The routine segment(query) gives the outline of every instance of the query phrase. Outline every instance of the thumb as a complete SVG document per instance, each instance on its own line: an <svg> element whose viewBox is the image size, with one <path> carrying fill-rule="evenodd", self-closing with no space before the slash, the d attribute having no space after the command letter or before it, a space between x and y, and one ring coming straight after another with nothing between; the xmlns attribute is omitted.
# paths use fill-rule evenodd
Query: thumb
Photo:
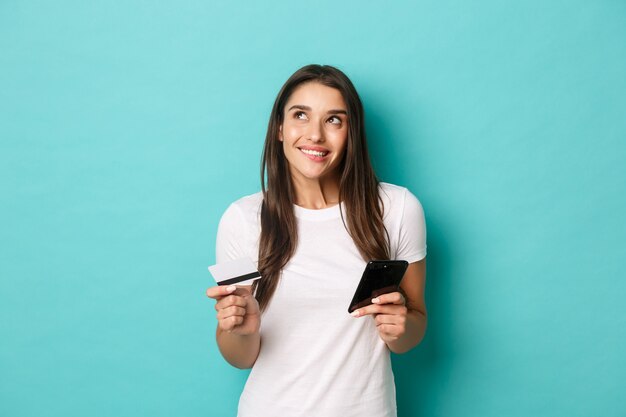
<svg viewBox="0 0 626 417"><path fill-rule="evenodd" d="M209 298L218 299L228 295L232 293L238 288L233 285L227 286L222 285L222 286L218 285L218 286L211 287L206 290L206 294Z"/></svg>

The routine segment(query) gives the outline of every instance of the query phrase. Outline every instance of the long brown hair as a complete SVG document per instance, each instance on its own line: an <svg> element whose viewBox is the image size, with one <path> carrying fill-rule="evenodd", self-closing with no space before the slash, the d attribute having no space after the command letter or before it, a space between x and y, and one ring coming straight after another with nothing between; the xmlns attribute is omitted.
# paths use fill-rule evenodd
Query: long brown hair
<svg viewBox="0 0 626 417"><path fill-rule="evenodd" d="M293 206L295 195L287 161L284 155L282 144L278 139L280 127L284 119L284 107L295 89L306 82L316 82L340 91L347 106L348 138L344 157L339 168L340 172L339 197L345 206L345 215L341 212L343 222L363 258L368 259L389 259L388 235L383 223L383 209L378 190L379 183L371 164L367 147L364 125L364 114L361 101L352 83L344 73L332 66L307 65L294 73L285 83L278 94L271 112L261 163L261 182L263 194L259 248L258 268L263 278L254 282L253 290L262 310L267 307L277 287L281 271L295 253L298 239L296 219Z"/></svg>

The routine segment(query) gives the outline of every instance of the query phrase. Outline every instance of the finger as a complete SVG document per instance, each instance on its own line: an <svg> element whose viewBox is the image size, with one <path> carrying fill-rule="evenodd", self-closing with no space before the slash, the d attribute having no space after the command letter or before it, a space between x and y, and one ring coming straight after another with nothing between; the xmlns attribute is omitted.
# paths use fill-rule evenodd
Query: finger
<svg viewBox="0 0 626 417"><path fill-rule="evenodd" d="M246 312L245 308L237 306L231 306L226 308L218 310L217 317L218 320L222 320L232 316L243 316L247 313Z"/></svg>
<svg viewBox="0 0 626 417"><path fill-rule="evenodd" d="M360 317L366 315L384 314L397 315L406 315L407 309L404 305L386 304L372 304L354 311L351 315L355 317Z"/></svg>
<svg viewBox="0 0 626 417"><path fill-rule="evenodd" d="M251 285L241 286L237 285L236 288L237 289L233 292L231 293L244 296L246 295L250 295L252 286Z"/></svg>
<svg viewBox="0 0 626 417"><path fill-rule="evenodd" d="M404 305L406 300L403 295L399 292L394 292L390 293L384 294L372 299L373 304L391 304Z"/></svg>
<svg viewBox="0 0 626 417"><path fill-rule="evenodd" d="M215 309L219 311L220 310L231 306L235 306L246 307L246 300L244 297L236 295L229 295L220 299L215 305Z"/></svg>
<svg viewBox="0 0 626 417"><path fill-rule="evenodd" d="M404 326L406 322L406 316L402 315L379 314L374 317L377 326L384 325L391 325Z"/></svg>
<svg viewBox="0 0 626 417"><path fill-rule="evenodd" d="M218 299L232 293L236 290L236 287L232 285L230 286L223 286L218 285L218 286L211 287L207 289L206 294L209 298Z"/></svg>
<svg viewBox="0 0 626 417"><path fill-rule="evenodd" d="M243 317L239 316L232 316L228 318L223 320L218 321L219 325L220 328L225 331L231 331L236 327L242 323L243 323Z"/></svg>
<svg viewBox="0 0 626 417"><path fill-rule="evenodd" d="M404 332L402 327L397 325L389 324L382 324L377 326L377 329L380 335L386 338L390 338L395 339L399 338Z"/></svg>

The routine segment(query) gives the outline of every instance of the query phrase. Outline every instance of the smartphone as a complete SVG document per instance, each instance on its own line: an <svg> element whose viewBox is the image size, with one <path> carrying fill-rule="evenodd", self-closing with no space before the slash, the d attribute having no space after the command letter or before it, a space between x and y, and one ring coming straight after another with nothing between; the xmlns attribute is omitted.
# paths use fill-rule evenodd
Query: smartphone
<svg viewBox="0 0 626 417"><path fill-rule="evenodd" d="M371 300L380 295L392 292L398 291L400 283L408 266L408 262L401 260L377 260L368 262L364 271L353 298L349 306L348 311L350 313L359 308L372 304Z"/></svg>

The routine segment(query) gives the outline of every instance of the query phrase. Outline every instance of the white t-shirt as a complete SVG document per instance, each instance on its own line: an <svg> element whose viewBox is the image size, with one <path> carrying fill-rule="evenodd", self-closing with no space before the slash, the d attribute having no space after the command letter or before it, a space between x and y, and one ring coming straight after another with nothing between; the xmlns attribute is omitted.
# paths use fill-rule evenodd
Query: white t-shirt
<svg viewBox="0 0 626 417"><path fill-rule="evenodd" d="M348 312L348 307L366 264L345 228L338 205L327 209L314 210L293 206L297 219L299 240L295 254L284 268L276 292L261 317L261 346L259 355L252 369L239 402L239 417L270 417L285 416L348 417L352 416L387 417L396 416L395 388L389 350L378 334L372 316L354 318ZM426 257L426 233L423 209L417 198L405 188L381 182L380 191L384 206L384 223L389 234L392 259L401 259L413 263ZM257 262L260 230L261 193L256 193L232 203L222 217L218 229L216 250L218 263L245 257Z"/></svg>

